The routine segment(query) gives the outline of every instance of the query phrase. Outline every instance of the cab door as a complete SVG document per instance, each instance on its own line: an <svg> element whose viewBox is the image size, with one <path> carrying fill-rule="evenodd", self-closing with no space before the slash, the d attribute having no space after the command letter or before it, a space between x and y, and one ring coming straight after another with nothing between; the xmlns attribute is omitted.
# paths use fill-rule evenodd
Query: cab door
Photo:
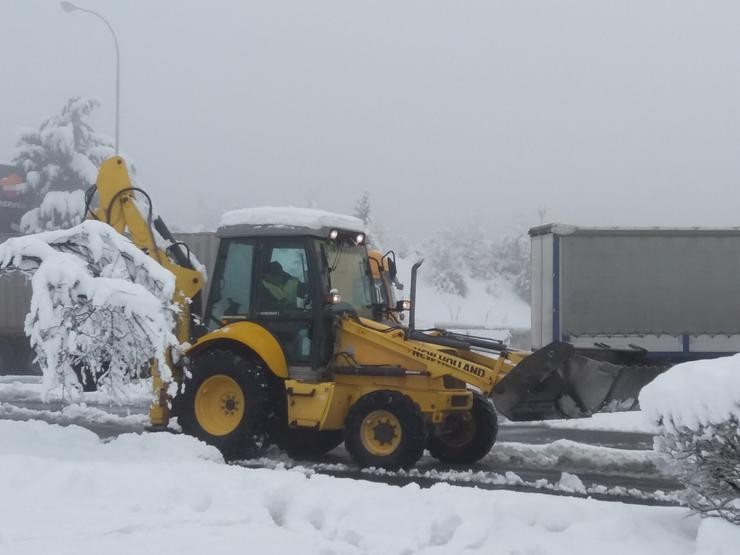
<svg viewBox="0 0 740 555"><path fill-rule="evenodd" d="M258 243L253 319L272 333L277 339L283 348L289 367L316 367L316 316L320 302L316 294L316 285L312 270L314 262L309 255L309 240L300 238L263 238Z"/></svg>
<svg viewBox="0 0 740 555"><path fill-rule="evenodd" d="M226 322L233 320L249 320L253 318L253 295L257 246L254 240L243 238L221 239L218 254L213 274L204 324L208 330L212 331L219 328Z"/></svg>

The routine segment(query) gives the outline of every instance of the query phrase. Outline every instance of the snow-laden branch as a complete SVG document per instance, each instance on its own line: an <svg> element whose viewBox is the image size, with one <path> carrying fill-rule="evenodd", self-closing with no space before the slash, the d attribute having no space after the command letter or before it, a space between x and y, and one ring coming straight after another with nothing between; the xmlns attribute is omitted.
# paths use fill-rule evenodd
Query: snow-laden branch
<svg viewBox="0 0 740 555"><path fill-rule="evenodd" d="M78 375L95 376L100 387L114 394L126 382L149 368L151 361L155 360L165 379L169 376L166 352L178 342L172 333L176 308L171 301L174 290L174 276L108 225L97 221L86 221L69 230L53 231L11 239L0 245L0 274L15 271L31 276L32 296L30 311L26 319L25 330L38 357L47 390L62 383L69 391L80 391Z"/></svg>

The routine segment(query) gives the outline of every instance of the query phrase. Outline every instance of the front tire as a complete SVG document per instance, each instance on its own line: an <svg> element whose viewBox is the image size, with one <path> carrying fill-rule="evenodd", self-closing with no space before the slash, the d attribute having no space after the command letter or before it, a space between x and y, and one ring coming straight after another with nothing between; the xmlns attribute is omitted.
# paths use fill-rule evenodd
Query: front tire
<svg viewBox="0 0 740 555"><path fill-rule="evenodd" d="M345 423L345 447L356 462L363 467L379 467L391 470L411 467L417 462L423 453L426 440L426 428L422 414L413 402L406 395L393 391L376 391L363 396L350 408Z"/></svg>
<svg viewBox="0 0 740 555"><path fill-rule="evenodd" d="M485 397L478 393L474 393L471 412L450 413L443 423L436 427L429 436L427 447L431 455L442 462L453 464L471 464L477 462L489 453L495 442L498 430L496 413L491 403Z"/></svg>
<svg viewBox="0 0 740 555"><path fill-rule="evenodd" d="M219 449L228 461L247 455L252 451L261 447L265 440L270 422L270 385L267 370L257 358L223 348L214 348L193 356L182 385L183 390L173 400L173 410L184 433L191 435Z"/></svg>

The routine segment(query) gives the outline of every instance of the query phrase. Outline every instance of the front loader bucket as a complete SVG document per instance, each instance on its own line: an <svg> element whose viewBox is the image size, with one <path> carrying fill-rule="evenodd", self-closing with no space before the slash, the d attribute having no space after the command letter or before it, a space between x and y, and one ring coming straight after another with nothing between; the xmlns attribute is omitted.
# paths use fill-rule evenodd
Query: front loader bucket
<svg viewBox="0 0 740 555"><path fill-rule="evenodd" d="M612 361L600 360L584 356L576 351L572 345L560 342L554 342L530 355L517 365L494 387L492 398L498 411L513 421L584 417L600 411L630 410L635 407L640 389L667 368L663 366L651 366L630 362L621 363L620 359L634 358L634 352L622 358L617 350L608 352Z"/></svg>

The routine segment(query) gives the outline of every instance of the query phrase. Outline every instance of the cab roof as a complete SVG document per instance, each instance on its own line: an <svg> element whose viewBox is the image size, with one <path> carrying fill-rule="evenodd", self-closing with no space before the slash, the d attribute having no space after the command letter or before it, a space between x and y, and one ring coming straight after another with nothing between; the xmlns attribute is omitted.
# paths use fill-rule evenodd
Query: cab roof
<svg viewBox="0 0 740 555"><path fill-rule="evenodd" d="M256 207L229 211L222 216L218 229L218 236L223 237L232 237L256 235L308 235L326 238L333 229L354 233L365 233L364 224L359 218L315 209L288 207Z"/></svg>

